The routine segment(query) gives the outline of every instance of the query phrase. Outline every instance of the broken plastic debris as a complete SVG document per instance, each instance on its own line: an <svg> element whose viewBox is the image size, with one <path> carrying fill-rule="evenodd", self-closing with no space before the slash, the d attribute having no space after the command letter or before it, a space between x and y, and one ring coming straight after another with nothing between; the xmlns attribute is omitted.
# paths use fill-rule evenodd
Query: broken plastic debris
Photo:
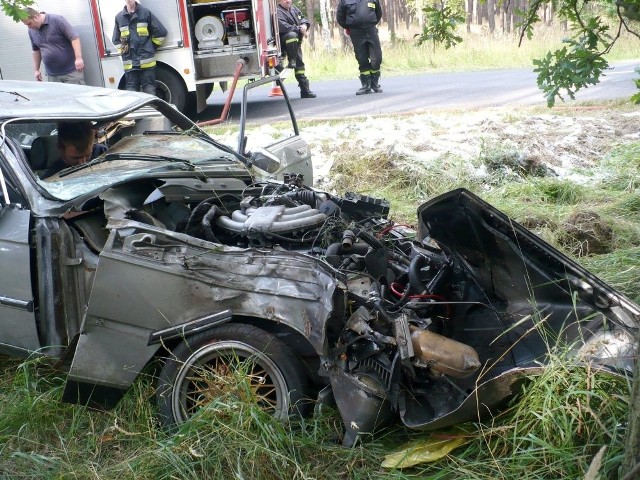
<svg viewBox="0 0 640 480"><path fill-rule="evenodd" d="M407 468L422 463L433 462L442 458L449 454L454 449L469 441L469 435L463 432L447 435L435 434L425 439L420 439L409 443L399 451L386 455L381 465L383 468Z"/></svg>

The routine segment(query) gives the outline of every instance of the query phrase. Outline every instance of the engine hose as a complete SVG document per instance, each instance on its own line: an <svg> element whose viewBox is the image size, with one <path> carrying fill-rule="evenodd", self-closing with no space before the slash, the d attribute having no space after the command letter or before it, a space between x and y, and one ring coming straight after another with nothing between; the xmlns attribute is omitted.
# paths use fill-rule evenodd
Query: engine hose
<svg viewBox="0 0 640 480"><path fill-rule="evenodd" d="M284 195L289 198L293 199L306 204L316 209L317 202L316 193L310 190L295 190L297 191L290 192Z"/></svg>
<svg viewBox="0 0 640 480"><path fill-rule="evenodd" d="M368 232L362 229L358 229L355 233L357 237L361 239L375 249L383 249L384 245L376 238Z"/></svg>
<svg viewBox="0 0 640 480"><path fill-rule="evenodd" d="M205 234L206 240L211 242L220 243L217 239L212 230L212 221L215 217L218 211L217 205L212 205L205 215L203 217L201 223Z"/></svg>
<svg viewBox="0 0 640 480"><path fill-rule="evenodd" d="M410 265L410 260L408 256L391 251L388 252L389 258L391 260L395 260L395 261L404 265L407 267L411 266Z"/></svg>
<svg viewBox="0 0 640 480"><path fill-rule="evenodd" d="M206 212L210 209L212 204L207 200L205 200L197 205L192 211L190 215L186 225L184 231L187 232L198 215L203 214L202 211Z"/></svg>
<svg viewBox="0 0 640 480"><path fill-rule="evenodd" d="M383 318L385 321L391 325L394 323L392 318L389 315L387 311L382 304L382 298L381 294L382 286L377 282L372 282L370 292L370 297L369 305L375 309Z"/></svg>
<svg viewBox="0 0 640 480"><path fill-rule="evenodd" d="M395 261L390 260L388 263L388 267L389 267L396 277L406 276L408 271L407 267L404 265Z"/></svg>
<svg viewBox="0 0 640 480"><path fill-rule="evenodd" d="M353 255L351 254L360 255L365 255L369 249L369 245L365 243L355 243L351 245L351 247L345 250L343 246L342 242L335 242L328 246L325 252L325 256L332 256Z"/></svg>
<svg viewBox="0 0 640 480"><path fill-rule="evenodd" d="M422 255L416 255L411 260L409 266L408 272L409 280L409 284L415 291L419 293L423 292L427 289L427 285L423 283L420 277L420 272L423 267L427 265L427 258ZM409 291L408 287L405 291Z"/></svg>

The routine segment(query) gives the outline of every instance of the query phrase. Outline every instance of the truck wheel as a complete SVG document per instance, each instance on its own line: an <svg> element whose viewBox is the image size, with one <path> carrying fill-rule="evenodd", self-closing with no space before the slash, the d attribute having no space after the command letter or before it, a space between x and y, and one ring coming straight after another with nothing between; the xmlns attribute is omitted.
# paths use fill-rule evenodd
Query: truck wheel
<svg viewBox="0 0 640 480"><path fill-rule="evenodd" d="M283 419L294 413L303 414L310 403L306 394L308 382L303 364L291 349L271 334L253 326L229 323L185 339L173 351L160 372L156 394L160 419L165 426L184 423L199 410L217 398L230 397L244 401L252 401L277 418Z"/></svg>
<svg viewBox="0 0 640 480"><path fill-rule="evenodd" d="M160 98L174 105L179 111L183 111L186 107L187 95L187 90L181 78L175 72L163 67L156 67L156 95Z"/></svg>

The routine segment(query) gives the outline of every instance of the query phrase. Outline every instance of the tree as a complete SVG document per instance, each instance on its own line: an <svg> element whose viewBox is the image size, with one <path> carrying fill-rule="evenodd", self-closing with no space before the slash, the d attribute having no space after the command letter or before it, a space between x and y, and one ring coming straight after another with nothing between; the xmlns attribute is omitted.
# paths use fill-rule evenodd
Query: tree
<svg viewBox="0 0 640 480"><path fill-rule="evenodd" d="M16 22L20 21L27 18L27 15L24 10L27 7L31 6L35 3L34 0L0 0L0 4L4 13L10 17Z"/></svg>
<svg viewBox="0 0 640 480"><path fill-rule="evenodd" d="M538 13L552 9L559 20L567 24L571 36L563 41L563 46L555 51L547 53L543 58L534 60L534 70L537 74L537 84L543 92L550 107L555 104L556 99L563 99L563 95L568 95L572 100L578 90L598 83L602 74L609 66L604 57L613 47L623 31L640 38L637 22L640 18L640 0L600 0L596 2L588 0L531 0L511 13L520 34L520 43L525 37L531 39L534 34L534 27L545 20ZM432 41L443 44L447 49L460 41L451 28L451 22L457 22L460 14L456 7L461 2L454 0L433 0L433 4L425 7L427 21L419 41ZM634 103L640 103L640 92L632 96ZM505 28L509 28L511 18L507 18ZM468 0L469 5L468 16L471 12L472 1ZM615 27L612 35L610 26L611 22ZM640 90L640 79L636 83ZM509 7L516 2L510 1Z"/></svg>

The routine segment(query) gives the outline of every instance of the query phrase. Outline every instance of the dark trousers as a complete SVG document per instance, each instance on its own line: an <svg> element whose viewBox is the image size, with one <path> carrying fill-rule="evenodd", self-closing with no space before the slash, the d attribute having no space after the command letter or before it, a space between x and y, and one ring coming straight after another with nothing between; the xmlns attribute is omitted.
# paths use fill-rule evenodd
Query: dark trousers
<svg viewBox="0 0 640 480"><path fill-rule="evenodd" d="M142 91L149 94L154 95L156 94L155 79L155 68L148 68L146 69L133 69L125 72L125 89L131 91Z"/></svg>
<svg viewBox="0 0 640 480"><path fill-rule="evenodd" d="M309 82L305 73L305 65L302 53L301 40L299 36L296 32L289 32L288 34L281 36L281 44L283 49L286 54L289 61L295 61L295 77L297 80L302 91L309 91Z"/></svg>
<svg viewBox="0 0 640 480"><path fill-rule="evenodd" d="M382 54L381 45L379 40L377 27L374 26L365 28L352 28L350 34L356 59L358 63L360 74L365 75L369 75L379 73L382 60Z"/></svg>

